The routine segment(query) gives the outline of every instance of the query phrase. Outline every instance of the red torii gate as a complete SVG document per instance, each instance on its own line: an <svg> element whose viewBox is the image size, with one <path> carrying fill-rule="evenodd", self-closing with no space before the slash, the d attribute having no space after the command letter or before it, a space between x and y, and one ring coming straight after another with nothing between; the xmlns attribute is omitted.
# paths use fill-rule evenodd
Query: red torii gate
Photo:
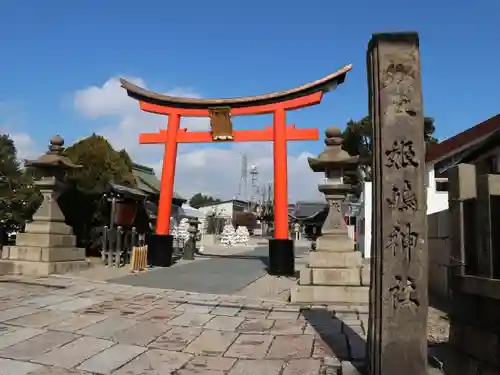
<svg viewBox="0 0 500 375"><path fill-rule="evenodd" d="M319 140L318 129L297 129L294 125L286 126L286 111L312 106L320 103L324 92L330 91L343 82L353 65L348 65L336 72L316 81L288 90L263 95L225 99L200 99L168 96L152 92L121 79L121 84L129 96L139 101L140 108L144 111L168 116L168 128L157 133L144 133L139 136L139 143L144 144L165 144L156 232L158 242L171 249L173 241L169 232L178 143L197 143L230 141L237 142L272 141L274 153L274 212L275 228L274 239L269 241L270 273L286 275L294 273L293 241L288 239L288 198L287 175L287 141L310 140ZM262 130L233 130L231 116L238 116L268 114L274 114L273 126L267 126ZM191 132L180 128L180 117L209 117L211 121L211 131L201 132Z"/></svg>

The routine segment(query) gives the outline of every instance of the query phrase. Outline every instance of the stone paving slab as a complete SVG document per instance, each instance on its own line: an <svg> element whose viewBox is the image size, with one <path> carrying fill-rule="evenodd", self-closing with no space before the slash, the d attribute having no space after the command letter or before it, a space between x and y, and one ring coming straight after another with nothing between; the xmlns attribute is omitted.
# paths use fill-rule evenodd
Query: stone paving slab
<svg viewBox="0 0 500 375"><path fill-rule="evenodd" d="M192 261L182 264L177 264L173 267L150 270L146 273L130 275L110 280L111 282L128 285L161 288L167 288L202 293L234 294L244 289L267 275L268 246L260 246L238 253L217 255L216 251L205 259L202 255L196 258L204 261ZM295 247L296 256L300 257L306 253L307 247ZM259 284L247 290L251 293L257 293L253 289L257 288L261 294L263 289ZM266 294L277 293L277 291L270 291Z"/></svg>
<svg viewBox="0 0 500 375"><path fill-rule="evenodd" d="M366 333L365 313L352 306L311 306L302 308L281 302L230 295L208 294L129 286L60 277L10 278L8 283L0 278L0 375L70 375L105 374L120 375L151 374L194 375L254 375L337 374L340 368L353 369L349 364L363 359Z"/></svg>
<svg viewBox="0 0 500 375"><path fill-rule="evenodd" d="M142 274L130 275L112 280L112 282L129 285L163 288L169 288L204 293L220 293L231 294L243 288L266 274L266 263L268 252L267 247L260 247L241 254L226 255L219 257L215 257L201 261L190 262L185 264L179 264L173 267L154 269ZM221 273L226 276L221 278Z"/></svg>

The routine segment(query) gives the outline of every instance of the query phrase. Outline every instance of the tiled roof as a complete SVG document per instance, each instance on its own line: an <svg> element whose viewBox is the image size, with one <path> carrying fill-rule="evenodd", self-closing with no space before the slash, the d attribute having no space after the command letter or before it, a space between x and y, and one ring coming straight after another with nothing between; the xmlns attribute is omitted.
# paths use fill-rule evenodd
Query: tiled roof
<svg viewBox="0 0 500 375"><path fill-rule="evenodd" d="M487 136L494 131L500 128L500 114L497 115L444 141L434 145L430 145L426 153L426 161L429 162L437 161L446 156L457 151L463 147L467 146L480 140Z"/></svg>
<svg viewBox="0 0 500 375"><path fill-rule="evenodd" d="M153 194L158 195L160 191L160 181L156 176L153 168L148 167L140 164L133 163L132 168L132 172L136 180L137 188L149 194ZM187 200L175 192L173 198L181 200Z"/></svg>
<svg viewBox="0 0 500 375"><path fill-rule="evenodd" d="M114 192L122 194L131 198L139 199L143 199L147 196L144 192L139 189L133 188L127 186L116 184L110 181L109 186Z"/></svg>
<svg viewBox="0 0 500 375"><path fill-rule="evenodd" d="M291 214L294 216L299 218L304 217L309 217L319 212L324 210L327 206L327 202L309 201L300 201L296 203L294 211Z"/></svg>

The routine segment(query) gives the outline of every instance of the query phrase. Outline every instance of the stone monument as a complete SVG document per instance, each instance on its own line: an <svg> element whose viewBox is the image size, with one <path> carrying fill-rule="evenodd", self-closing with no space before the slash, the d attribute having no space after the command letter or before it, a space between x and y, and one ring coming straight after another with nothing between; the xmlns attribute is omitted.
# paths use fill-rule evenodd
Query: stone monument
<svg viewBox="0 0 500 375"><path fill-rule="evenodd" d="M424 183L425 167L424 118L422 100L419 46L418 35L414 33L374 34L369 44L367 58L370 114L373 126L373 231L373 255L371 261L370 315L368 341L369 367L370 375L423 375L427 373L428 254L427 256L426 197Z"/></svg>
<svg viewBox="0 0 500 375"><path fill-rule="evenodd" d="M39 275L59 274L88 267L85 257L85 249L76 247L76 238L73 234L72 228L65 223L65 218L59 207L57 200L64 188L63 178L67 170L81 168L81 166L73 164L70 159L62 155L64 140L59 136L55 136L50 141L49 151L36 160L26 160L24 165L28 168L36 168L42 176L40 180L35 182L43 196L42 204L33 216L33 221L26 224L24 233L18 233L15 246L4 246L0 262L0 274L16 274Z"/></svg>
<svg viewBox="0 0 500 375"><path fill-rule="evenodd" d="M328 214L322 227L322 234L316 241L316 251L309 252L309 265L300 272L299 284L292 291L292 302L301 303L332 303L336 302L349 303L368 303L368 287L362 285L362 257L360 252L355 251L354 240L348 236L348 229L341 211L341 206L349 192L353 191L353 186L345 181L347 176L356 174L359 161L357 156L353 157L342 149L341 131L335 127L330 127L325 132L325 138L326 149L316 158L308 158L309 164L313 171L326 173L324 183L319 185L319 191L325 194L328 205ZM369 279L364 281L369 284Z"/></svg>

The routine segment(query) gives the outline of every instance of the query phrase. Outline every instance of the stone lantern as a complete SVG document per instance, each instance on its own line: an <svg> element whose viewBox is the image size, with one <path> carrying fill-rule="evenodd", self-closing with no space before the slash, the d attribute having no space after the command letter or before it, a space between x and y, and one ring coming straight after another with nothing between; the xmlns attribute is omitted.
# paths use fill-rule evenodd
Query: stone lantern
<svg viewBox="0 0 500 375"><path fill-rule="evenodd" d="M24 233L19 233L16 238L16 245L4 247L0 264L0 274L10 273L19 274L46 275L56 273L63 273L83 268L88 266L85 257L85 249L76 247L76 238L73 234L72 228L65 223L65 218L57 202L58 198L63 191L65 186L63 181L66 171L83 167L72 163L68 157L62 156L64 141L59 135L51 138L48 152L35 160L26 160L24 165L28 168L35 168L41 176L40 180L33 183L39 188L43 198L41 205L33 216L33 221L26 224Z"/></svg>
<svg viewBox="0 0 500 375"><path fill-rule="evenodd" d="M198 226L200 223L198 219L196 218L190 218L188 221L189 226L188 229L189 237L184 247L184 251L183 258L185 260L194 260L194 256L196 251L196 235L198 232Z"/></svg>
<svg viewBox="0 0 500 375"><path fill-rule="evenodd" d="M314 172L323 172L325 175L324 182L318 185L319 191L323 193L328 203L329 211L321 230L322 234L318 239L317 248L326 246L345 247L352 249L354 245L352 240L348 236L348 230L341 210L342 204L346 199L347 195L355 189L351 184L347 183L348 177L357 173L357 169L359 162L359 157L350 155L341 148L342 141L340 128L330 127L325 132L325 143L326 147L325 151L321 152L317 158L308 158L309 165Z"/></svg>
<svg viewBox="0 0 500 375"><path fill-rule="evenodd" d="M308 158L309 164L313 171L325 173L324 182L319 184L319 190L324 194L329 206L329 211L322 228L322 234L316 241L316 251L311 251L308 255L309 259L307 267L301 270L298 285L291 290L291 303L332 303L351 303L355 304L368 303L368 287L362 280L363 267L361 253L354 248L354 240L348 236L348 229L343 217L341 208L348 194L353 190L353 186L348 183L348 176L357 174L358 157L352 157L341 148L341 133L338 128L332 127L326 130L326 149L316 158Z"/></svg>

